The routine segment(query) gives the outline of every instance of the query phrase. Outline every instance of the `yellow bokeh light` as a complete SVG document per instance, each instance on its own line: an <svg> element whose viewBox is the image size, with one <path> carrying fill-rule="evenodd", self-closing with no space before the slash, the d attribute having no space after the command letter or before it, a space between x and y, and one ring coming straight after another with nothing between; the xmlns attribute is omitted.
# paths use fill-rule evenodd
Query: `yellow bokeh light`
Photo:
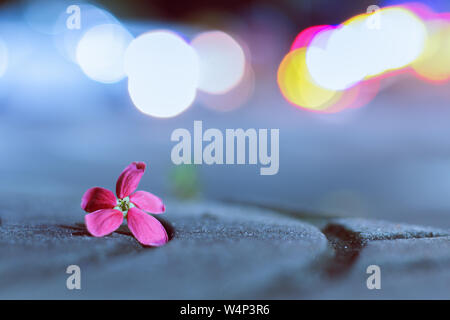
<svg viewBox="0 0 450 320"><path fill-rule="evenodd" d="M448 80L450 77L450 24L442 20L434 20L427 23L429 36L428 36L424 52L419 58L419 59L412 64L413 69L419 77L432 82L442 82Z"/></svg>
<svg viewBox="0 0 450 320"><path fill-rule="evenodd" d="M334 104L341 96L341 92L326 89L321 87L314 83L308 71L306 63L306 48L302 48L289 52L285 57L278 68L278 83L282 93L288 101L300 107L312 110L326 112L328 107Z"/></svg>

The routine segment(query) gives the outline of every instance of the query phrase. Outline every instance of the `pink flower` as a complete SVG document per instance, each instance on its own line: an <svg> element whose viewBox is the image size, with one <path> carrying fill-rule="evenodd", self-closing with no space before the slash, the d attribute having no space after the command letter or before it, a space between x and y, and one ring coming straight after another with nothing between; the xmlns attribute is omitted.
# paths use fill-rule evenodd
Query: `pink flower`
<svg viewBox="0 0 450 320"><path fill-rule="evenodd" d="M112 191L98 187L88 189L82 197L81 208L90 214L85 215L85 223L90 234L96 237L101 237L109 234L115 231L122 223L124 218L126 218L130 230L139 242L144 245L155 246L160 246L168 242L168 236L165 229L157 219L147 213L159 214L165 212L165 207L161 199L151 193L144 191L135 191L144 172L146 167L145 162L132 162L120 175L116 184L116 190L117 200Z"/></svg>

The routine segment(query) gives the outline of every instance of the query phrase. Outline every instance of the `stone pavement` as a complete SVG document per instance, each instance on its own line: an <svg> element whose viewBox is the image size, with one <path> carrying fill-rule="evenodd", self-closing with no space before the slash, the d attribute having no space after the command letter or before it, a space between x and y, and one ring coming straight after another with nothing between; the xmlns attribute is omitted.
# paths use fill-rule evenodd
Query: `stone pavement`
<svg viewBox="0 0 450 320"><path fill-rule="evenodd" d="M248 205L201 201L193 202L167 201L167 213L161 216L171 238L166 246L159 248L146 248L138 244L125 225L112 235L102 238L91 237L86 231L78 197L51 198L12 195L0 204L0 298L52 298L75 299L89 298L136 299L181 299L286 298L290 299L333 298L450 298L450 235L449 230L357 218L336 218L286 215L285 212ZM81 290L67 290L65 269L72 264L81 266ZM368 290L366 284L367 277L366 267L375 264L381 267L381 290Z"/></svg>

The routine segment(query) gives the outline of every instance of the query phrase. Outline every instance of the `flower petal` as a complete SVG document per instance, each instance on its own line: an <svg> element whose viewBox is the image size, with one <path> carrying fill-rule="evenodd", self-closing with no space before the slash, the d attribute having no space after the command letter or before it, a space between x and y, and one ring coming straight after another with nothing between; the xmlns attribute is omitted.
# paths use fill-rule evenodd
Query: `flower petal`
<svg viewBox="0 0 450 320"><path fill-rule="evenodd" d="M159 246L163 245L168 242L168 236L166 230L158 220L152 216L137 208L134 207L129 209L127 216L128 226L131 231L136 238L141 244L153 246Z"/></svg>
<svg viewBox="0 0 450 320"><path fill-rule="evenodd" d="M96 211L100 209L110 209L115 207L117 202L114 193L109 190L102 188L98 187L94 187L87 190L82 198L81 207L84 210L88 212L92 212Z"/></svg>
<svg viewBox="0 0 450 320"><path fill-rule="evenodd" d="M128 166L126 167L119 177L117 181L116 188L116 194L118 198L122 199L128 196L135 191L145 170L146 166L144 162L133 162Z"/></svg>
<svg viewBox="0 0 450 320"><path fill-rule="evenodd" d="M137 191L129 197L130 201L134 204L139 208L143 210L147 211L151 213L158 214L162 213L165 211L165 207L161 199L153 194L145 191Z"/></svg>
<svg viewBox="0 0 450 320"><path fill-rule="evenodd" d="M88 230L93 236L97 237L101 237L111 233L117 229L121 225L123 221L123 215L121 211L114 209L101 209L85 216L85 223Z"/></svg>

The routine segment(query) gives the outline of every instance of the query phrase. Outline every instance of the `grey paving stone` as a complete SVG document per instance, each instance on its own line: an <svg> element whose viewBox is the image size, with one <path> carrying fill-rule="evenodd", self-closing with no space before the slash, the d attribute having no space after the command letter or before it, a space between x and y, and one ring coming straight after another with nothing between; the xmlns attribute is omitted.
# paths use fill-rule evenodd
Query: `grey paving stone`
<svg viewBox="0 0 450 320"><path fill-rule="evenodd" d="M449 298L450 271L450 250L448 230L374 220L350 218L332 219L319 219L324 232L296 217L285 216L273 210L247 205L200 201L192 202L166 201L167 212L162 216L173 240L161 248L143 248L132 236L125 225L108 237L95 238L88 235L83 224L84 213L79 207L79 198L74 196L53 198L29 196L10 197L0 203L0 217L3 222L0 226L0 298L117 298L130 299L153 298L286 298L290 299L301 298ZM80 265L82 272L82 287L80 291L66 289L66 267L72 264ZM382 290L368 290L366 267L372 264L380 265L382 272Z"/></svg>
<svg viewBox="0 0 450 320"><path fill-rule="evenodd" d="M132 255L143 249L135 240L124 234L116 233L104 238L96 238L89 236L83 224L74 225L8 225L0 226L0 256L2 257L0 265L0 290L21 281L25 282L38 278L46 279L51 277L55 272L64 272L68 265L79 263L101 264L113 261L119 255Z"/></svg>
<svg viewBox="0 0 450 320"><path fill-rule="evenodd" d="M450 299L450 237L434 238L385 240L369 242L365 248L361 251L355 264L347 275L336 281L331 281L324 286L319 296L316 292L313 297L341 299ZM381 273L381 289L368 290L366 282L369 275L366 271L369 265L376 265L380 267Z"/></svg>
<svg viewBox="0 0 450 320"><path fill-rule="evenodd" d="M352 237L364 242L376 240L399 239L405 239L431 237L437 237L449 235L450 231L432 227L419 226L402 223L396 223L380 220L374 220L359 218L340 218L338 219L332 219L324 229L325 233L339 237L347 238L350 240Z"/></svg>
<svg viewBox="0 0 450 320"><path fill-rule="evenodd" d="M436 269L440 268L444 269L450 267L450 237L440 237L438 238L406 239L400 239L392 241L379 241L368 244L362 252L359 263L365 264L369 263L382 265L390 270L397 270L401 272L412 267L419 269Z"/></svg>
<svg viewBox="0 0 450 320"><path fill-rule="evenodd" d="M81 225L74 224L34 225L16 225L6 224L0 227L1 252L9 257L8 262L0 264L2 269L0 298L238 298L279 297L286 294L285 286L277 286L280 282L299 274L305 275L304 281L297 281L294 287L296 297L302 297L302 286L306 290L312 278L308 269L319 260L330 253L326 237L315 227L297 220L280 217L271 211L242 206L200 202L196 203L181 203L168 201L167 205L168 211L164 216L174 228L173 239L163 248L142 248L125 229L106 238L94 238L87 235ZM65 286L67 275L64 269L70 264L80 265L82 272L82 291L68 291ZM73 213L69 213L66 218L71 221ZM84 215L78 212L80 222Z"/></svg>
<svg viewBox="0 0 450 320"><path fill-rule="evenodd" d="M401 223L395 223L386 221L357 218L339 218L337 219L329 219L329 221L321 225L322 230L335 250L334 258L330 264L325 267L328 274L332 276L343 276L357 260L360 253L369 242L390 239L410 239L419 238L436 237L448 235L448 231L430 227L418 226Z"/></svg>

